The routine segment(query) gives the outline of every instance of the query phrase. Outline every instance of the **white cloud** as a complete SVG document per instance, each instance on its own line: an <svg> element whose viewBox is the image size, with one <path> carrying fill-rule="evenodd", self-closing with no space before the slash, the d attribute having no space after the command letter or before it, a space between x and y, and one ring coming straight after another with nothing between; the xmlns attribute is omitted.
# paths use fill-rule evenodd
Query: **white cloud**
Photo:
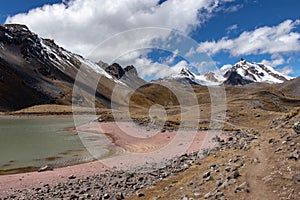
<svg viewBox="0 0 300 200"><path fill-rule="evenodd" d="M104 41L113 35L130 29L148 27L160 27L179 30L185 34L189 34L194 28L205 22L219 6L229 0L169 0L158 6L158 0L149 0L145 1L135 0L124 0L120 1L102 0L74 0L66 1L60 4L48 5L31 10L27 13L19 14L8 18L5 23L19 23L26 24L32 31L37 33L43 37L55 39L56 42L67 49L80 54L86 56L100 43ZM122 41L116 40L104 49L98 49L98 54L96 59L100 58L105 61L111 60L133 49L139 48L143 46L149 46L151 42L154 38L149 34L141 40L137 39L130 35ZM135 55L132 59L137 58Z"/></svg>
<svg viewBox="0 0 300 200"><path fill-rule="evenodd" d="M283 68L278 70L278 71L287 76L291 75L294 71L293 72L293 67L289 66L285 66L287 67L283 67Z"/></svg>
<svg viewBox="0 0 300 200"><path fill-rule="evenodd" d="M140 58L136 59L133 65L136 67L139 72L139 76L146 79L156 79L165 77L179 73L183 66L188 66L187 62L183 60L179 62L172 66L167 65L156 62L148 58L142 57L144 58Z"/></svg>
<svg viewBox="0 0 300 200"><path fill-rule="evenodd" d="M229 7L223 8L223 11L226 13L235 12L243 8L245 6L242 4L236 4L238 5L234 5Z"/></svg>
<svg viewBox="0 0 300 200"><path fill-rule="evenodd" d="M164 63L167 64L173 64L175 59L178 55L179 54L179 50L177 49L175 49L172 54L168 57L166 58Z"/></svg>
<svg viewBox="0 0 300 200"><path fill-rule="evenodd" d="M197 53L197 49L196 51L194 47L191 47L187 53L186 52L185 57L191 57Z"/></svg>
<svg viewBox="0 0 300 200"><path fill-rule="evenodd" d="M293 21L291 20L287 20L275 26L271 27L266 26L258 28L252 31L247 32L243 32L239 37L232 39L225 37L217 41L208 41L200 43L198 50L198 52L206 52L210 54L215 54L222 51L229 52L233 56L247 55L254 54L271 54L298 51L300 50L300 33L291 31L300 23L300 20Z"/></svg>
<svg viewBox="0 0 300 200"><path fill-rule="evenodd" d="M190 65L196 68L199 74L205 74L209 72L210 71L214 71L219 68L216 67L217 62L216 64L216 62L211 60L212 61L205 61L191 62Z"/></svg>
<svg viewBox="0 0 300 200"><path fill-rule="evenodd" d="M232 25L228 27L227 27L226 31L227 29L227 34L228 34L233 31L237 29L238 27L238 25L236 24L234 24Z"/></svg>
<svg viewBox="0 0 300 200"><path fill-rule="evenodd" d="M285 59L280 55L278 54L274 54L271 56L271 60L267 60L265 59L260 62L262 63L269 66L274 67L275 67L284 63L285 63Z"/></svg>

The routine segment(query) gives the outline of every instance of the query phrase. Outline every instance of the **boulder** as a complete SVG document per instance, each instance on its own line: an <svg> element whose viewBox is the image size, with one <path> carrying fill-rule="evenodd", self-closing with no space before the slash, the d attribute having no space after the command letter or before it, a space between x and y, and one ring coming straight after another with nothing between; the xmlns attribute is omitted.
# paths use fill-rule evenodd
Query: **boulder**
<svg viewBox="0 0 300 200"><path fill-rule="evenodd" d="M300 134L300 122L295 122L297 123L294 123L293 127L294 131L298 134Z"/></svg>

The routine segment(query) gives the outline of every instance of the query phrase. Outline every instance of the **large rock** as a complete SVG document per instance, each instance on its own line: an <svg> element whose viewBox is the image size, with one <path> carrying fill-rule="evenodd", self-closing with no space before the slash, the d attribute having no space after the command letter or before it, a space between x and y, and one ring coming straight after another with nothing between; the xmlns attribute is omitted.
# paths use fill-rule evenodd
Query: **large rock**
<svg viewBox="0 0 300 200"><path fill-rule="evenodd" d="M113 64L109 66L104 70L107 72L117 79L119 79L123 77L125 73L125 70L117 63L113 63Z"/></svg>
<svg viewBox="0 0 300 200"><path fill-rule="evenodd" d="M300 134L300 122L296 122L293 126L294 131L299 134Z"/></svg>

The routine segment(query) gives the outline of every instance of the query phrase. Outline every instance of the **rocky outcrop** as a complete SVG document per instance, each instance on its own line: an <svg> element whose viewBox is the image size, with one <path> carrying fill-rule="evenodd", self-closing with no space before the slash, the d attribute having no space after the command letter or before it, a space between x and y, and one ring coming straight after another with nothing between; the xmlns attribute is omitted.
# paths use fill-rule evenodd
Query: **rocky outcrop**
<svg viewBox="0 0 300 200"><path fill-rule="evenodd" d="M107 72L117 79L121 79L124 75L125 74L125 70L117 63L113 63L113 64L108 66L105 70Z"/></svg>
<svg viewBox="0 0 300 200"><path fill-rule="evenodd" d="M242 76L235 71L230 71L232 70L228 71L224 76L228 79L225 80L224 84L229 85L243 85L248 84L253 82L253 81L243 78Z"/></svg>
<svg viewBox="0 0 300 200"><path fill-rule="evenodd" d="M128 76L129 75L138 76L138 74L136 69L133 65L129 65L131 66L126 66L128 67L124 68L124 70Z"/></svg>
<svg viewBox="0 0 300 200"><path fill-rule="evenodd" d="M184 67L185 68L182 68L179 74L179 75L184 77L195 78L195 76L188 68Z"/></svg>

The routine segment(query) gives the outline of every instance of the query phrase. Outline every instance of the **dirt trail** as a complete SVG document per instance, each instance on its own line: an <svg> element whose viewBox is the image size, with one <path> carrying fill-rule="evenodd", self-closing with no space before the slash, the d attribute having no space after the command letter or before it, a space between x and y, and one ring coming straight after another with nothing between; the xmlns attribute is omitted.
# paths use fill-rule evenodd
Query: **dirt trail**
<svg viewBox="0 0 300 200"><path fill-rule="evenodd" d="M255 200L270 199L270 198L274 199L274 194L262 179L268 174L269 170L268 171L269 165L269 161L268 155L264 146L269 145L264 142L263 143L254 148L252 152L253 152L253 157L258 159L258 163L249 166L246 175L246 179L249 184L250 188L251 195L251 199Z"/></svg>

